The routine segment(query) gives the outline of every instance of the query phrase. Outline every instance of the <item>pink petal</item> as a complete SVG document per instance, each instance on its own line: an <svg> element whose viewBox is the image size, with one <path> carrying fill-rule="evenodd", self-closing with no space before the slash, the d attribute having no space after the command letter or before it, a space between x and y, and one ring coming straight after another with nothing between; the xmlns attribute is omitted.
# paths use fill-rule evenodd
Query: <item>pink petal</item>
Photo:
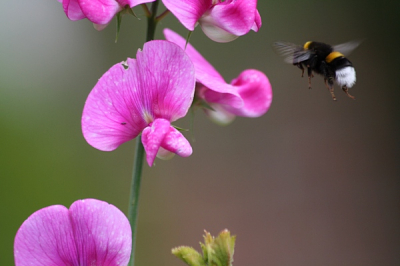
<svg viewBox="0 0 400 266"><path fill-rule="evenodd" d="M146 159L149 166L152 166L156 157L158 151L165 137L170 130L170 122L165 119L156 119L151 125L143 130L142 135L142 142L144 146L146 153Z"/></svg>
<svg viewBox="0 0 400 266"><path fill-rule="evenodd" d="M78 252L76 248L75 243L72 226L69 220L69 213L66 207L58 205L54 205L37 211L30 216L20 227L16 235L14 243L14 257L16 266L41 265L79 265L78 258Z"/></svg>
<svg viewBox="0 0 400 266"><path fill-rule="evenodd" d="M193 31L195 26L197 22L200 18L212 5L212 0L162 0L163 3L174 15L188 30Z"/></svg>
<svg viewBox="0 0 400 266"><path fill-rule="evenodd" d="M169 131L165 136L161 144L161 147L182 157L187 157L191 155L193 150L189 142L178 130L171 126L170 125Z"/></svg>
<svg viewBox="0 0 400 266"><path fill-rule="evenodd" d="M83 13L80 6L79 5L78 0L62 0L63 8L66 15L70 20L74 21L82 19L86 17Z"/></svg>
<svg viewBox="0 0 400 266"><path fill-rule="evenodd" d="M244 71L235 79L230 83L236 87L240 95L244 101L244 106L240 108L232 108L230 105L224 107L232 113L240 116L251 117L258 117L266 113L270 106L272 101L272 90L271 85L268 79L265 74L257 70L251 69Z"/></svg>
<svg viewBox="0 0 400 266"><path fill-rule="evenodd" d="M156 0L117 0L122 7L128 6L132 8L135 6L145 3L153 2Z"/></svg>
<svg viewBox="0 0 400 266"><path fill-rule="evenodd" d="M22 225L17 233L14 244L14 254L16 266L63 265L127 265L130 256L131 246L131 231L129 223L125 215L114 206L104 202L92 199L88 199L74 202L69 210L63 206L56 205L41 209L30 216Z"/></svg>
<svg viewBox="0 0 400 266"><path fill-rule="evenodd" d="M235 107L239 108L244 104L238 93L233 89L231 85L227 84L223 78L214 68L211 64L207 62L205 58L189 43L188 43L185 50L187 55L189 56L193 63L196 71L196 80L211 90L220 94L224 94L223 98L229 98L230 104ZM163 33L167 40L177 44L184 49L185 48L186 40L184 39L176 33L169 29L164 29Z"/></svg>
<svg viewBox="0 0 400 266"><path fill-rule="evenodd" d="M203 16L199 21L204 33L211 39L218 42L227 42L237 38L234 36L241 36L249 32L255 22L257 0L227 0L214 6L207 12Z"/></svg>
<svg viewBox="0 0 400 266"><path fill-rule="evenodd" d="M143 51L138 51L137 55L138 73L143 92L142 100L144 111L153 118L163 118L172 122L186 115L193 100L195 87L195 70L193 64L183 49L171 42L159 40L149 42L144 45Z"/></svg>
<svg viewBox="0 0 400 266"><path fill-rule="evenodd" d="M117 13L123 9L116 0L78 0L82 11L86 18L92 22L96 24L108 24Z"/></svg>
<svg viewBox="0 0 400 266"><path fill-rule="evenodd" d="M261 17L258 11L259 10L256 10L255 17L255 21L251 29L256 32L258 32L262 25L262 22Z"/></svg>
<svg viewBox="0 0 400 266"><path fill-rule="evenodd" d="M69 209L71 223L74 231L76 247L79 254L79 265L127 265L130 258L132 240L131 239L132 234L130 225L128 219L119 209L112 205L105 202L93 199L86 199L74 202Z"/></svg>
<svg viewBox="0 0 400 266"><path fill-rule="evenodd" d="M84 136L88 143L99 150L108 151L116 149L119 145L136 137L148 124L143 117L141 100L143 92L140 89L137 73L137 65L135 59L127 59L128 69L125 69L121 62L110 68L99 80L95 87L91 91L86 101L82 117L82 131Z"/></svg>

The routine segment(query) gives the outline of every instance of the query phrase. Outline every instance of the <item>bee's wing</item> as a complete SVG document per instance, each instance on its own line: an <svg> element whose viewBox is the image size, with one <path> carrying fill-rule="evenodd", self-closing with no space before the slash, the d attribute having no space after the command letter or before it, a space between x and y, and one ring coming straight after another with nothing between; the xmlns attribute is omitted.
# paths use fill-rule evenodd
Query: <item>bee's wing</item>
<svg viewBox="0 0 400 266"><path fill-rule="evenodd" d="M337 51L341 53L346 56L347 56L356 48L361 44L362 40L355 40L357 41L352 41L345 43L333 46L334 51Z"/></svg>
<svg viewBox="0 0 400 266"><path fill-rule="evenodd" d="M284 61L287 63L292 64L298 63L306 60L309 59L313 52L310 50L306 50L301 46L287 42L275 42L273 46L280 55L284 57Z"/></svg>

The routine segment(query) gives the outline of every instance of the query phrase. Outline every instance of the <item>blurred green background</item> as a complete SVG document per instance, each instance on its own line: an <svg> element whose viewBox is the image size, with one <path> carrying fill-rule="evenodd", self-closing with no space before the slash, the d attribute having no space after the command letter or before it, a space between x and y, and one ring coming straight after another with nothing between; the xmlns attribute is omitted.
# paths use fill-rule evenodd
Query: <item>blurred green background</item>
<svg viewBox="0 0 400 266"><path fill-rule="evenodd" d="M155 167L144 166L137 243L137 265L184 265L169 252L175 246L188 244L198 249L204 228L215 235L227 227L237 238L234 265L400 265L399 94L399 67L400 1L259 1L258 8L264 23L259 33L252 32L228 44L213 43L197 27L190 41L229 82L246 68L256 68L267 74L273 86L274 98L270 111L259 119L238 118L228 127L214 125L200 110L195 114L193 154L189 159L176 157L169 161L156 160ZM0 6L0 211L0 265L13 265L13 239L18 228L29 215L40 208L55 204L69 205L79 198L97 198L114 204L126 213L134 150L134 141L128 142L112 152L101 152L88 145L81 134L80 119L86 97L101 75L114 64L134 55L143 45L146 24L141 7L135 9L141 20L124 16L119 42L115 43L115 20L103 31L97 32L87 20L72 22L67 19L60 3L54 0L32 1L1 1ZM337 102L333 102L320 76L313 78L313 89L308 91L306 78L301 78L299 69L284 63L272 48L272 42L280 40L301 44L310 40L338 44L355 39L365 39L361 46L349 56L357 71L357 84L349 91L357 100L351 100L336 87ZM170 14L158 27L157 38L162 39L161 30L166 26L182 34L187 32ZM176 124L188 128L191 120L187 117Z"/></svg>

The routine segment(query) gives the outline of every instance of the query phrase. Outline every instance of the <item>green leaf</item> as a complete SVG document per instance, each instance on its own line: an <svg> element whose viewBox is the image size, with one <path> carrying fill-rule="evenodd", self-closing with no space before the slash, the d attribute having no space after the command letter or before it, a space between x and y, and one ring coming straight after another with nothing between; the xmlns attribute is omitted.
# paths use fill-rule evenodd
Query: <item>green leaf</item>
<svg viewBox="0 0 400 266"><path fill-rule="evenodd" d="M183 246L172 249L172 253L176 256L181 259L189 265L192 266L207 266L200 253L193 249L193 248L185 246Z"/></svg>

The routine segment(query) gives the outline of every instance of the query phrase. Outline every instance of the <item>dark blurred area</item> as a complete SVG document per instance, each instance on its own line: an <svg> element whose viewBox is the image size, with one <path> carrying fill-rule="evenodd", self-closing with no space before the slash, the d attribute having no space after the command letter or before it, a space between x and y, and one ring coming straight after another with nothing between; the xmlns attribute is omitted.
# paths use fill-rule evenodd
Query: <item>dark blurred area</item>
<svg viewBox="0 0 400 266"><path fill-rule="evenodd" d="M157 159L155 167L144 166L137 243L137 265L185 265L171 254L171 248L180 245L189 245L199 249L204 229L215 235L227 227L237 238L234 265L400 265L399 92L399 65L400 1L259 1L258 8L264 22L259 34L252 32L230 43L222 44L212 42L197 27L190 41L229 82L246 68L259 69L267 74L273 86L274 100L268 113L259 119L238 118L229 126L221 127L212 123L200 110L194 116L193 155L188 158L175 157L167 162ZM87 96L101 75L114 64L134 56L145 40L146 20L140 7L135 9L141 20L124 15L119 41L115 43L115 20L103 31L97 32L89 21L68 21L59 2L39 0L20 2L0 2L0 157L0 265L13 265L13 242L16 231L28 216L42 207L57 204L68 206L77 199L95 198L110 202L126 213L134 152L134 141L124 144L113 152L101 152L88 145L82 136L80 124L82 109ZM337 103L333 101L320 76L313 78L313 89L309 90L307 80L296 67L287 64L273 51L272 42L287 41L300 44L311 40L337 44L364 38L363 42L349 57L357 71L357 84L349 91L357 100L351 100L336 86ZM186 30L170 15L158 25L157 38L162 39L162 28L168 27L186 36ZM176 122L176 126L190 128L190 116Z"/></svg>

